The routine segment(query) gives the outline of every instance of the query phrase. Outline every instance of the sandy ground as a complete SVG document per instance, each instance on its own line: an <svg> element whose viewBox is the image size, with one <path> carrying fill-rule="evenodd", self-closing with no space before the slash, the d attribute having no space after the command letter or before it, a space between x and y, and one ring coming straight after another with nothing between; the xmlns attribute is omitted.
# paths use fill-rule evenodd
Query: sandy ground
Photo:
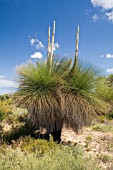
<svg viewBox="0 0 113 170"><path fill-rule="evenodd" d="M62 142L67 143L71 143L75 145L81 145L84 150L88 156L89 155L90 155L95 159L99 166L101 166L103 170L113 170L113 132L105 132L95 131L90 128L85 128L78 134L77 134L71 129L69 129L63 128L62 133L62 137L61 135L62 141Z"/></svg>

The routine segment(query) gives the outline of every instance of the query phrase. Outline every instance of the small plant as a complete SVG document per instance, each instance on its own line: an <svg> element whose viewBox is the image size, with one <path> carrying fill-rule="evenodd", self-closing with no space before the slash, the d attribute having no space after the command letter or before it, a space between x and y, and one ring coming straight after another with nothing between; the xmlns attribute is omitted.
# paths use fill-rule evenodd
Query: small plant
<svg viewBox="0 0 113 170"><path fill-rule="evenodd" d="M92 129L96 131L104 131L101 125L99 124L92 126Z"/></svg>
<svg viewBox="0 0 113 170"><path fill-rule="evenodd" d="M106 115L107 119L112 120L113 118L113 110L112 112Z"/></svg>
<svg viewBox="0 0 113 170"><path fill-rule="evenodd" d="M86 138L86 141L89 141L89 143L92 139L92 137L90 136L86 136L85 140Z"/></svg>
<svg viewBox="0 0 113 170"><path fill-rule="evenodd" d="M100 123L102 123L106 122L106 116L99 116L99 118L98 118Z"/></svg>
<svg viewBox="0 0 113 170"><path fill-rule="evenodd" d="M107 132L113 132L113 125L111 124L96 124L98 125L94 125L93 124L92 129L96 131Z"/></svg>
<svg viewBox="0 0 113 170"><path fill-rule="evenodd" d="M88 136L84 139L86 139L86 146L85 147L87 151L90 151L90 147L89 144L92 139L92 137L90 136Z"/></svg>
<svg viewBox="0 0 113 170"><path fill-rule="evenodd" d="M111 157L105 154L104 154L100 156L100 158L102 161L102 162L106 163L111 161L113 159Z"/></svg>

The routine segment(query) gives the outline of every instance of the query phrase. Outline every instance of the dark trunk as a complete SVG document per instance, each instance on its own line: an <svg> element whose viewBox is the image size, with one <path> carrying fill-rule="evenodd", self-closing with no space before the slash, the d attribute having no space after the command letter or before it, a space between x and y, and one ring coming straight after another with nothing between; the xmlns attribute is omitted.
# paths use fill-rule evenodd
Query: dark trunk
<svg viewBox="0 0 113 170"><path fill-rule="evenodd" d="M63 120L59 118L57 118L55 122L55 126L54 130L51 134L53 137L53 141L58 143L58 145L61 141L61 135L63 124Z"/></svg>
<svg viewBox="0 0 113 170"><path fill-rule="evenodd" d="M58 145L61 141L61 134L62 128L58 130L52 132L51 134L53 137L53 141L58 143Z"/></svg>

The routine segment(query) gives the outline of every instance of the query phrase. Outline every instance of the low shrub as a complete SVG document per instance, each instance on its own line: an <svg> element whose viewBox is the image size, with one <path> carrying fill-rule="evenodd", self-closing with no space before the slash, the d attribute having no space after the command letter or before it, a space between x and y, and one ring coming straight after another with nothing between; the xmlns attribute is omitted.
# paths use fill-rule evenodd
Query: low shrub
<svg viewBox="0 0 113 170"><path fill-rule="evenodd" d="M37 139L39 140L30 137L30 136L23 138L21 141L22 144L21 147L24 152L30 153L34 152L32 153L37 153L38 158L39 157L48 152L52 150L53 148L55 151L55 148L56 150L58 145L54 142L53 143L53 138L51 137L49 141L49 143L47 140L41 139Z"/></svg>
<svg viewBox="0 0 113 170"><path fill-rule="evenodd" d="M31 152L26 154L19 149L13 150L15 149L10 148L4 153L0 153L0 170L6 170L4 169L15 170L13 169L20 170L38 170L36 169L43 170L100 170L100 169L91 158L92 157L85 157L82 150L77 146L68 146L56 145L57 149L53 150L48 151L50 152L45 152L44 154L39 157L37 157L37 153Z"/></svg>
<svg viewBox="0 0 113 170"><path fill-rule="evenodd" d="M107 132L113 132L113 125L111 124L106 124L108 123L104 124L100 124L92 125L92 129L96 131Z"/></svg>
<svg viewBox="0 0 113 170"><path fill-rule="evenodd" d="M2 119L6 119L9 115L13 114L12 109L13 107L6 101L2 101L4 102L0 101L0 122L4 120Z"/></svg>
<svg viewBox="0 0 113 170"><path fill-rule="evenodd" d="M88 142L92 141L92 136L88 135L90 136L86 136L85 140L86 138L86 142L87 140Z"/></svg>
<svg viewBox="0 0 113 170"><path fill-rule="evenodd" d="M100 157L101 161L105 163L112 161L112 158L109 156L105 154L102 154Z"/></svg>

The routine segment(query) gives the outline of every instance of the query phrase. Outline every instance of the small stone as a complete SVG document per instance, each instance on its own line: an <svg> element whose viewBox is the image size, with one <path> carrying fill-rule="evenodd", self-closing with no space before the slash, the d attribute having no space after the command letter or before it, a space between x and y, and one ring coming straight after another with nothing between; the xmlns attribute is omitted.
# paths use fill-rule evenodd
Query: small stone
<svg viewBox="0 0 113 170"><path fill-rule="evenodd" d="M91 151L96 152L96 148L91 148Z"/></svg>
<svg viewBox="0 0 113 170"><path fill-rule="evenodd" d="M81 143L82 146L86 146L86 143Z"/></svg>

